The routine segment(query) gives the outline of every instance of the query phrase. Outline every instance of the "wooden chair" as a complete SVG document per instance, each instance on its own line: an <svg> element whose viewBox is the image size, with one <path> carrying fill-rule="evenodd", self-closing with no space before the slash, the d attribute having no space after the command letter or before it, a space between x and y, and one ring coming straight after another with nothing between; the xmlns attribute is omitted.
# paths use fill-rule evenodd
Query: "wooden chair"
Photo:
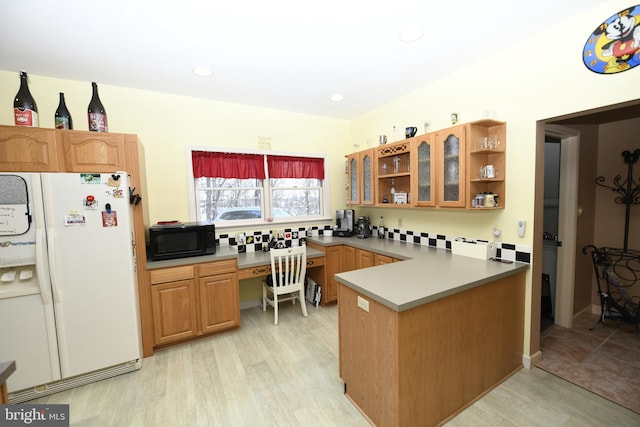
<svg viewBox="0 0 640 427"><path fill-rule="evenodd" d="M267 304L274 308L274 325L278 325L278 302L291 300L294 305L297 298L300 302L303 316L307 318L307 312L304 293L306 269L307 262L306 257L306 246L299 246L290 248L276 249L271 249L270 253L271 259L271 275L266 278L263 282L263 292L262 307L265 312L267 308ZM270 293L272 298L268 298Z"/></svg>

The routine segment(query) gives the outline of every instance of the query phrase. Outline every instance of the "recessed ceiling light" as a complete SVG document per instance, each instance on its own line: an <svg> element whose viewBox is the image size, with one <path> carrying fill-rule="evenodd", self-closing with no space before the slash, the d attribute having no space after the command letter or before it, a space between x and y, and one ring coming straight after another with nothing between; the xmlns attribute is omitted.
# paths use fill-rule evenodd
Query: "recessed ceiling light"
<svg viewBox="0 0 640 427"><path fill-rule="evenodd" d="M202 77L210 77L214 74L211 70L206 67L196 67L192 70L195 75Z"/></svg>
<svg viewBox="0 0 640 427"><path fill-rule="evenodd" d="M399 37L401 41L406 42L413 42L418 40L422 38L425 34L425 30L421 27L408 27L402 30Z"/></svg>
<svg viewBox="0 0 640 427"><path fill-rule="evenodd" d="M331 100L335 102L343 101L344 97L342 94L338 93L331 95Z"/></svg>

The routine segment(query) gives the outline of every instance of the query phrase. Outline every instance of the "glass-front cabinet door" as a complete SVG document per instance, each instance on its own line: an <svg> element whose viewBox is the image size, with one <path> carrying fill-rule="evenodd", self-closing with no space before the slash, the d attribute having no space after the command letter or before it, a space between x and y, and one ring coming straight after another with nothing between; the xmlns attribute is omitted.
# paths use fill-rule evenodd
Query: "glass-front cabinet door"
<svg viewBox="0 0 640 427"><path fill-rule="evenodd" d="M373 204L374 200L373 191L373 185L374 181L373 172L373 149L360 153L360 162L362 170L362 182L360 186L362 190L360 203L364 205L369 204Z"/></svg>
<svg viewBox="0 0 640 427"><path fill-rule="evenodd" d="M463 125L450 128L438 133L437 142L439 146L437 204L442 207L465 207L465 201L466 133L466 127Z"/></svg>
<svg viewBox="0 0 640 427"><path fill-rule="evenodd" d="M365 205L374 203L374 182L373 157L374 153L373 149L370 149L350 154L347 157L348 187L348 198L347 203L351 205Z"/></svg>
<svg viewBox="0 0 640 427"><path fill-rule="evenodd" d="M347 156L348 168L348 194L347 203L352 205L356 205L360 204L359 178L358 153L354 153Z"/></svg>
<svg viewBox="0 0 640 427"><path fill-rule="evenodd" d="M435 152L434 141L436 136L433 132L415 137L413 143L411 160L415 163L412 166L412 187L414 189L414 198L412 205L417 206L435 206Z"/></svg>

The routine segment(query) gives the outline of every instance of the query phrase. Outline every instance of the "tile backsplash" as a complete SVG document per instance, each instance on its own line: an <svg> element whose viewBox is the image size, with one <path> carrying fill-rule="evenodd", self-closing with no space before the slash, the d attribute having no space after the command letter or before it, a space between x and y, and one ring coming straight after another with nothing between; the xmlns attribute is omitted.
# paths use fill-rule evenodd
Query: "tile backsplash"
<svg viewBox="0 0 640 427"><path fill-rule="evenodd" d="M332 230L332 225L324 225L293 228L286 228L277 233L271 230L245 231L246 252L260 251L267 246L271 238L275 238L287 247L298 246L309 236L323 236L325 230ZM441 249L451 250L451 241L464 236L449 236L440 234L393 228L386 228L385 238L399 241L403 241L419 245L429 246ZM497 242L497 257L509 260L530 263L531 257L531 247L504 242ZM217 237L218 246L237 246L236 234L221 233ZM377 226L373 226L373 235L377 236Z"/></svg>

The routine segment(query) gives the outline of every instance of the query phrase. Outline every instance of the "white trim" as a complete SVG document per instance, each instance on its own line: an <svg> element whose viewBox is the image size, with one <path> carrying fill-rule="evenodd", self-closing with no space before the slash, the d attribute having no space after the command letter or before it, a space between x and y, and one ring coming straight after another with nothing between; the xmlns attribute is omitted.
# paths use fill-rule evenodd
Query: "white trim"
<svg viewBox="0 0 640 427"><path fill-rule="evenodd" d="M239 227L245 227L277 224L281 226L288 223L293 224L303 223L313 221L315 222L331 220L334 218L329 215L330 201L329 186L330 188L328 157L324 154L258 150L254 150L243 148L234 148L203 146L187 145L185 148L185 158L187 177L188 192L189 214L190 221L198 221L198 212L197 201L195 195L195 180L193 176L192 151L223 152L249 154L291 156L299 157L322 158L324 163L325 176L323 180L322 191L322 207L323 215L304 217L306 218L292 221L284 219L275 219L271 222L263 221L257 221L249 223L238 223L227 225L217 224L216 228L223 229L227 228L231 229L235 229ZM264 189L266 199L269 189L267 185ZM270 204L270 195L267 204ZM271 206L265 206L268 210Z"/></svg>
<svg viewBox="0 0 640 427"><path fill-rule="evenodd" d="M522 360L523 362L523 366L527 369L531 369L533 368L541 362L542 358L542 351L538 351L532 355L529 355L523 354Z"/></svg>

